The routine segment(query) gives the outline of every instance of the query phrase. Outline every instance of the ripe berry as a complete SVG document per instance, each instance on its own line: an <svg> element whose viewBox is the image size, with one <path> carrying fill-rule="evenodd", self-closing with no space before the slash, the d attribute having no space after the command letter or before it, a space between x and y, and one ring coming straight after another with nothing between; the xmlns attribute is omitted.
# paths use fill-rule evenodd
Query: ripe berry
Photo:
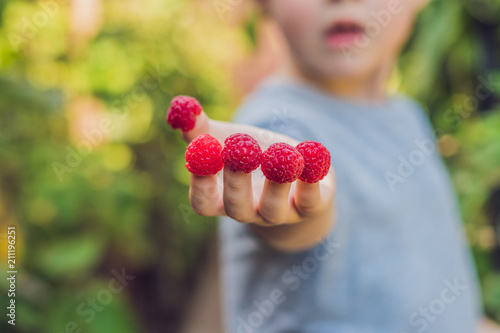
<svg viewBox="0 0 500 333"><path fill-rule="evenodd" d="M196 116L200 115L202 111L202 107L197 100L191 97L187 96L176 96L172 101L169 109L167 113L167 121L173 129L180 129L185 132L193 129L195 125L196 120Z"/></svg>
<svg viewBox="0 0 500 333"><path fill-rule="evenodd" d="M301 174L304 167L304 159L298 150L294 147L285 143L273 143L263 154L261 168L267 179L280 184L294 182L299 176Z"/></svg>
<svg viewBox="0 0 500 333"><path fill-rule="evenodd" d="M301 153L304 158L305 166L299 178L301 181L309 183L315 183L323 179L327 174L331 165L331 157L330 153L321 143L312 141L305 141L296 146L297 150Z"/></svg>
<svg viewBox="0 0 500 333"><path fill-rule="evenodd" d="M225 140L225 145L222 151L222 156L224 164L228 166L232 172L239 172L250 173L256 169L257 169L261 162L262 155L262 151L256 140L249 135L238 133L230 136Z"/></svg>
<svg viewBox="0 0 500 333"><path fill-rule="evenodd" d="M185 154L186 162L185 167L192 173L199 176L215 175L216 173L222 169L223 165L221 154L222 148L221 144L213 137L208 134L202 134L195 138L188 146Z"/></svg>

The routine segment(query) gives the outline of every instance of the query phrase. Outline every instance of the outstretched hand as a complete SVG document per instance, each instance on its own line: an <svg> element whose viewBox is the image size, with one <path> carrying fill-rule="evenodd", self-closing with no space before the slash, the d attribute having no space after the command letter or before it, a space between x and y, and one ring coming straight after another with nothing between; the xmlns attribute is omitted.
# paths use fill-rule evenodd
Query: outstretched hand
<svg viewBox="0 0 500 333"><path fill-rule="evenodd" d="M252 224L257 232L273 246L285 250L299 250L313 245L325 237L332 225L333 217L333 199L335 191L335 176L332 167L324 178L316 183L308 183L298 180L291 183L280 184L266 179L259 168L252 173L236 172L231 171L229 167L225 166L223 171L218 175L199 176L191 174L189 197L192 208L198 214L204 216L227 216L239 222ZM211 120L202 110L194 119L194 127L187 130L185 125L181 134L184 140L189 143L201 134L209 134L222 143L231 135L237 133L245 133L256 139L263 151L275 142L284 142L296 147L299 142L287 136L263 129L251 126Z"/></svg>

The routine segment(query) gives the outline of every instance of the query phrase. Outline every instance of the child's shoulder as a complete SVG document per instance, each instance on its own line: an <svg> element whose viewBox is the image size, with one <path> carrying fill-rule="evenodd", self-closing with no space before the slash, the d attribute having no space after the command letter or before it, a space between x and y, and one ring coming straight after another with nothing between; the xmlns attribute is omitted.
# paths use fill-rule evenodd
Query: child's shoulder
<svg viewBox="0 0 500 333"><path fill-rule="evenodd" d="M390 96L384 105L365 105L333 96L305 83L277 77L272 77L263 82L249 95L244 100L235 116L235 122L248 123L258 126L269 128L270 124L288 123L292 121L305 125L318 120L337 122L346 122L353 126L358 122L368 119L371 122L402 122L406 121L415 123L429 131L430 127L428 117L424 108L419 102L408 96L400 93Z"/></svg>

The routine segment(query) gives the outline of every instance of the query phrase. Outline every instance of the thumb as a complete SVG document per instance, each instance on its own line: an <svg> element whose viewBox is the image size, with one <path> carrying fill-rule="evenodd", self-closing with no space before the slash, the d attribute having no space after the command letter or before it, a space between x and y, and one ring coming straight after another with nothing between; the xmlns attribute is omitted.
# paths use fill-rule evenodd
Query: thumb
<svg viewBox="0 0 500 333"><path fill-rule="evenodd" d="M241 132L250 134L251 133L255 135L255 130L249 126L242 126L237 124L221 121L214 120L209 118L203 110L197 118L194 126L192 130L186 131L181 131L181 135L184 140L188 143L195 139L198 136L202 134L209 134L218 140L222 144L229 135L236 133Z"/></svg>
<svg viewBox="0 0 500 333"><path fill-rule="evenodd" d="M181 129L181 135L184 140L189 143L201 134L209 134L214 137L221 143L230 135L236 133L245 133L255 138L264 150L272 143L280 141L295 145L299 142L284 135L260 128L247 125L237 124L213 120L208 117L197 100L187 96L177 96L172 102L167 114L167 121L173 129Z"/></svg>
<svg viewBox="0 0 500 333"><path fill-rule="evenodd" d="M203 110L195 119L195 123L194 127L190 130L186 131L181 131L181 136L188 144L198 136L202 134L209 134L218 140L222 144L227 137L232 134L236 133L238 130L238 126L234 124L226 122L213 120L208 117Z"/></svg>
<svg viewBox="0 0 500 333"><path fill-rule="evenodd" d="M194 97L180 95L173 99L167 113L166 119L168 124L175 130L180 129L182 138L188 143L189 143L201 134L209 134L217 139L221 143L223 143L226 137L237 132L237 127L233 124L225 122L211 120L204 111L200 103Z"/></svg>
<svg viewBox="0 0 500 333"><path fill-rule="evenodd" d="M200 103L193 97L182 95L180 95L173 98L167 112L166 119L171 128L175 130L180 128L183 139L189 143L200 134L204 134L209 132L209 123L208 118L204 112Z"/></svg>
<svg viewBox="0 0 500 333"><path fill-rule="evenodd" d="M195 125L193 129L188 131L182 131L181 129L181 135L184 140L188 143L195 139L198 136L202 134L213 134L211 133L210 132L210 120L204 111L202 111L201 114L196 117L196 120Z"/></svg>

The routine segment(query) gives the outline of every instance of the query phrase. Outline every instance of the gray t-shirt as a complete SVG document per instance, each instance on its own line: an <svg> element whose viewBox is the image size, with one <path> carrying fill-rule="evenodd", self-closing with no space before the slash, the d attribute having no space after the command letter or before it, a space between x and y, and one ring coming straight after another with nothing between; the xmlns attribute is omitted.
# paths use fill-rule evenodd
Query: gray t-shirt
<svg viewBox="0 0 500 333"><path fill-rule="evenodd" d="M416 103L406 97L393 97L383 106L368 106L337 99L303 83L274 80L266 82L249 97L238 112L235 121L281 132L300 141L311 140L322 142L330 151L337 177L336 206L336 225L330 236L315 248L292 254L273 250L254 234L249 226L238 223L228 218L223 218L220 227L226 333L410 333L417 332L440 333L472 333L480 313L479 296L475 272L461 225L461 221L453 188L435 144L435 137L424 112Z"/></svg>

